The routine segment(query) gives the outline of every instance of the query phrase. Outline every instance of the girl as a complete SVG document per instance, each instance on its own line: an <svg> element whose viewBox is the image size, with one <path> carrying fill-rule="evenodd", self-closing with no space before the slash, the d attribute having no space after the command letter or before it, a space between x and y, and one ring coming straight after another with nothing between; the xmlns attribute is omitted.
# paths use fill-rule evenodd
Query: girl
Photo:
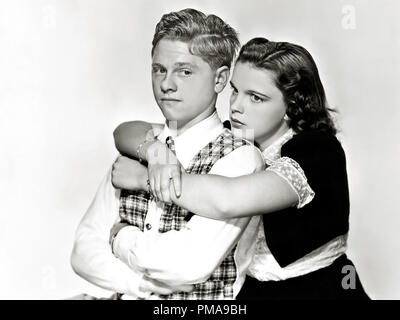
<svg viewBox="0 0 400 320"><path fill-rule="evenodd" d="M166 202L171 201L196 214L214 219L222 219L245 216L262 215L263 221L258 233L256 251L245 283L237 299L368 299L353 264L345 255L349 226L349 198L345 154L335 135L336 130L327 105L324 91L315 62L307 50L297 45L284 42L272 42L262 38L254 38L244 45L240 51L233 73L231 83L230 116L233 132L239 134L245 130L253 130L255 143L262 152L266 166L266 170L251 175L233 178L211 175L189 175L182 171L177 161L160 164L160 154L171 160L176 156L164 144L155 140L149 132L154 126L144 122L131 122L120 125L115 131L116 145L120 152L148 162L148 178L133 160L125 158L117 160L113 184L120 188L135 188L130 181L145 176L150 190L156 197ZM137 174L120 179L121 166L135 168Z"/></svg>

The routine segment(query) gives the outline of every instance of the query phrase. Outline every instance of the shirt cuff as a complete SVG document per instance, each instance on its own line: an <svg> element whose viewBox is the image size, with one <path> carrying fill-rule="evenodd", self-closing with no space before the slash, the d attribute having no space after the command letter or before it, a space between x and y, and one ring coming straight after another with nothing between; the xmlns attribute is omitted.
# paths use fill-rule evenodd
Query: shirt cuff
<svg viewBox="0 0 400 320"><path fill-rule="evenodd" d="M129 300L134 299L132 300L142 299L147 300L152 294L153 293L149 291L145 291L141 289L141 285L144 280L143 281L144 274L142 273L137 273L137 277L130 282L128 282L128 286L129 290L128 296L124 295L120 298L123 300Z"/></svg>
<svg viewBox="0 0 400 320"><path fill-rule="evenodd" d="M119 231L115 237L113 243L113 251L114 255L126 264L131 268L135 268L129 264L129 255L136 242L138 232L142 232L139 229L133 226L126 226Z"/></svg>
<svg viewBox="0 0 400 320"><path fill-rule="evenodd" d="M294 160L288 157L282 157L277 160L270 166L265 170L274 172L287 181L297 194L298 198L297 208L301 208L310 202L311 202L315 195L315 193L309 185L306 177L303 170L298 163Z"/></svg>
<svg viewBox="0 0 400 320"><path fill-rule="evenodd" d="M126 226L119 231L115 237L113 243L113 251L115 256L127 265L137 273L137 278L127 285L133 293L134 292L136 297L142 299L148 299L152 293L149 291L145 291L141 289L141 285L143 281L144 274L133 265L129 263L129 259L130 251L134 247L137 237L138 233L141 232L139 229L133 226Z"/></svg>

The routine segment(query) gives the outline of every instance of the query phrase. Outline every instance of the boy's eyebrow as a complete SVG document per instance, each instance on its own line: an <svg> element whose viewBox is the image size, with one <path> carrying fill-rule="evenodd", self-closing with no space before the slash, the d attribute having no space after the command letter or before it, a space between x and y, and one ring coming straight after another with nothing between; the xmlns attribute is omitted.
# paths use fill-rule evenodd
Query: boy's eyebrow
<svg viewBox="0 0 400 320"><path fill-rule="evenodd" d="M198 66L195 64L188 62L178 62L174 64L174 66L179 68L182 67L189 67L193 69L198 69Z"/></svg>
<svg viewBox="0 0 400 320"><path fill-rule="evenodd" d="M174 68L190 67L192 69L198 69L198 66L195 64L188 62L178 62L174 64ZM166 66L165 68L162 64L155 62L156 63L152 63L152 67L157 67L164 68L165 70Z"/></svg>
<svg viewBox="0 0 400 320"><path fill-rule="evenodd" d="M152 67L160 67L164 68L164 66L162 64L158 63L152 63Z"/></svg>

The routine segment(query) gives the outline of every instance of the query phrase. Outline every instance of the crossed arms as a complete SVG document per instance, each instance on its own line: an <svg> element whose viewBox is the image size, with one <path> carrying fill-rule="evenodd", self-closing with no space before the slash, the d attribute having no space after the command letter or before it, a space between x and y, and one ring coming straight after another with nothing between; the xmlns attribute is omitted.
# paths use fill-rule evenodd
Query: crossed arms
<svg viewBox="0 0 400 320"><path fill-rule="evenodd" d="M143 290L147 285L142 283L154 278L162 282L154 282L162 287L165 291L157 293L162 294L167 291L181 291L189 288L184 285L201 282L207 279L237 242L249 223L250 218L235 218L222 221L194 215L183 230L166 232L162 234L143 233L133 226L122 229L116 239L114 247L116 254L120 259L113 255L108 241L110 229L118 221L119 191L112 186L110 171L103 181L90 207L83 218L77 230L73 252L71 258L72 266L77 273L90 282L106 289L138 297L147 297L151 289ZM234 176L252 173L261 167L262 161L254 147L247 146L238 149L217 162L213 168L218 173ZM254 160L249 162L244 166L236 162L234 157L244 157ZM210 210L206 202L203 209ZM150 281L150 286L155 284Z"/></svg>

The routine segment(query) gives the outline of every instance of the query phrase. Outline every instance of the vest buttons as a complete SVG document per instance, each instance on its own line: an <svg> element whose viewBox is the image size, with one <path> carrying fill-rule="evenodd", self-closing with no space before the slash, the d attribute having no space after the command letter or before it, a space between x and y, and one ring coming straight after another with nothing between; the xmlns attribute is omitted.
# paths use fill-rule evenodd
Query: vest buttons
<svg viewBox="0 0 400 320"><path fill-rule="evenodd" d="M146 224L146 229L149 230L152 228L152 225L149 223Z"/></svg>

